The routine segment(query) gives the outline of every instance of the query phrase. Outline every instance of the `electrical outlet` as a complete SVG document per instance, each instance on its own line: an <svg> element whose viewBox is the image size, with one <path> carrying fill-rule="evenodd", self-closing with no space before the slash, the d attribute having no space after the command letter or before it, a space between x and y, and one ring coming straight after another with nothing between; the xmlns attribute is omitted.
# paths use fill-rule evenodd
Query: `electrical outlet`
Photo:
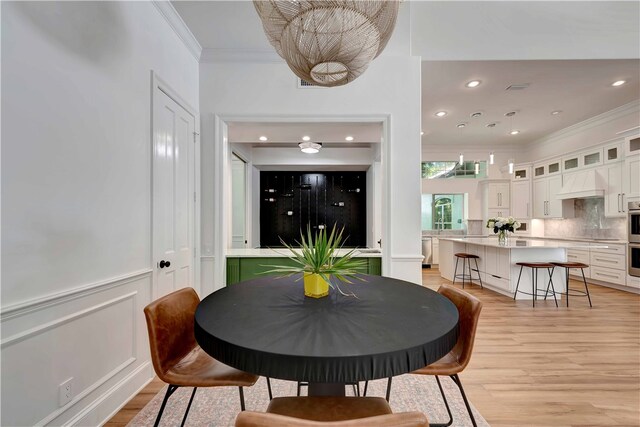
<svg viewBox="0 0 640 427"><path fill-rule="evenodd" d="M61 407L66 405L72 400L73 396L73 376L59 385L59 406Z"/></svg>

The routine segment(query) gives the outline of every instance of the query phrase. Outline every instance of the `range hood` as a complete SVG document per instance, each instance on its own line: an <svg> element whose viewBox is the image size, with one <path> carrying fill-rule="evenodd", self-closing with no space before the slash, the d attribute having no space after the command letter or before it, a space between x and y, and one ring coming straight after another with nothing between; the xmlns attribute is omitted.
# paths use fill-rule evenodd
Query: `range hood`
<svg viewBox="0 0 640 427"><path fill-rule="evenodd" d="M604 197L605 189L605 184L603 178L593 169L589 170L563 175L563 185L561 189L557 194L557 198L562 200L567 199L574 199L600 197Z"/></svg>

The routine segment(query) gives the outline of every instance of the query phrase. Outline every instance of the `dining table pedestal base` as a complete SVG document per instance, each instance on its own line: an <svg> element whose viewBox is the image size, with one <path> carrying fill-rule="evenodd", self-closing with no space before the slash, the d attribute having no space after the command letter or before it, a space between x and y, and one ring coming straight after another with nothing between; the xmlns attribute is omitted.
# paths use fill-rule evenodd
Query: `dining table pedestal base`
<svg viewBox="0 0 640 427"><path fill-rule="evenodd" d="M308 396L345 396L345 383L315 383L311 382L313 383L309 383L308 390Z"/></svg>

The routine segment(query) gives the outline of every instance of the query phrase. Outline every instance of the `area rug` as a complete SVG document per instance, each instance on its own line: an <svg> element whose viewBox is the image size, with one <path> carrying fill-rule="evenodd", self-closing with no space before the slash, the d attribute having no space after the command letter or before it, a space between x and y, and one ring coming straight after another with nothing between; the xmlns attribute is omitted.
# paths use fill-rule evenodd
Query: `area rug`
<svg viewBox="0 0 640 427"><path fill-rule="evenodd" d="M403 375L393 378L390 404L394 412L420 411L426 414L430 423L446 423L448 416L434 377L411 375ZM203 426L220 427L233 426L240 407L238 387L219 387L217 388L199 388L194 399L185 426ZM179 426L193 388L180 388L170 397L159 426ZM453 426L472 426L457 386L447 376L441 379L454 419ZM269 401L265 378L261 377L255 385L244 389L246 409L253 411L265 411ZM166 391L166 386L136 416L127 426L152 426L154 422ZM271 379L273 397L286 396L296 396L296 382ZM383 379L369 382L367 396L385 396L387 380ZM472 409L478 426L489 426L489 425L472 405ZM352 387L347 387L347 395L354 395ZM302 395L306 394L306 388L302 388ZM361 392L364 385L362 381Z"/></svg>

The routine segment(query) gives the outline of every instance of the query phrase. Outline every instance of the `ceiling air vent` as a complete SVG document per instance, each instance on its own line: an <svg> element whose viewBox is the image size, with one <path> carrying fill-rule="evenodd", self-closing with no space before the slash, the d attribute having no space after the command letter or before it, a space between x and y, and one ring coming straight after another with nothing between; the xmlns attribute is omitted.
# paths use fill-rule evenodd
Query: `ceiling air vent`
<svg viewBox="0 0 640 427"><path fill-rule="evenodd" d="M318 86L312 83L300 78L297 78L297 84L298 88L320 88L323 86Z"/></svg>
<svg viewBox="0 0 640 427"><path fill-rule="evenodd" d="M528 88L530 84L528 83L524 83L520 84L513 84L507 87L505 90L509 91L510 90L523 90Z"/></svg>

